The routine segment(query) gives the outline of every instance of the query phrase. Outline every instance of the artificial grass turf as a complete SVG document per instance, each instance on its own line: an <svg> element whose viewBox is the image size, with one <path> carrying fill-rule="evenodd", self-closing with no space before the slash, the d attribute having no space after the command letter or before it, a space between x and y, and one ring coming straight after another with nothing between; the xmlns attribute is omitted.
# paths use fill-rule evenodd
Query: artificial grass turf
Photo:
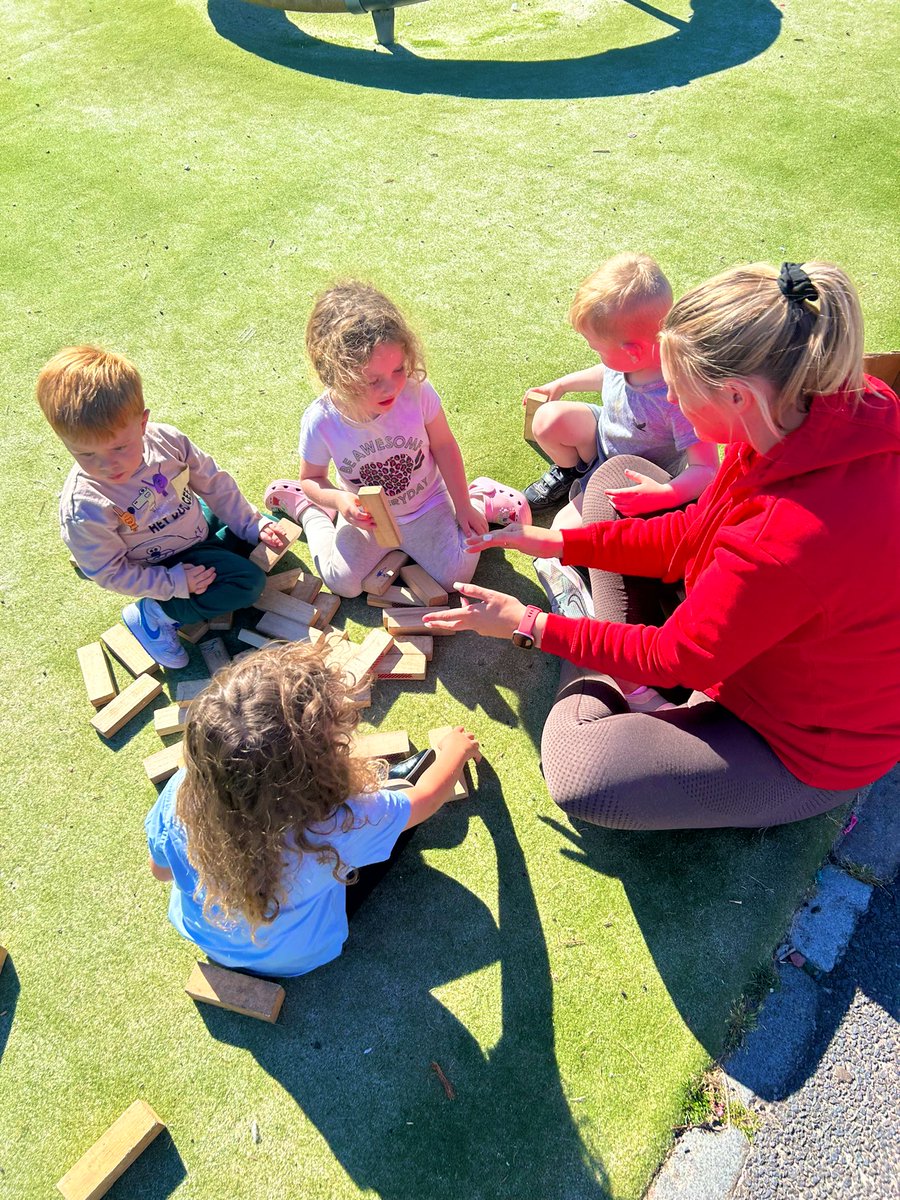
<svg viewBox="0 0 900 1200"><path fill-rule="evenodd" d="M378 685L371 718L424 740L428 727L460 720L479 731L488 759L477 798L430 823L357 921L344 957L290 988L276 1028L195 1007L180 993L193 956L165 923L165 891L147 873L141 821L154 796L139 763L159 745L147 719L134 721L107 748L92 735L73 651L117 619L120 603L74 576L56 539L55 499L69 466L30 398L37 369L62 343L97 340L131 354L141 368L153 416L176 423L233 470L250 497L293 466L299 408L313 394L301 368L303 327L313 291L338 273L371 277L402 304L421 333L469 471L524 485L544 467L520 436L522 391L591 360L564 320L575 283L607 254L626 246L656 253L679 290L736 260L827 257L847 265L861 289L871 350L899 345L889 160L896 147L887 4L731 3L612 4L488 3L463 11L440 0L398 12L398 29L411 54L374 52L368 17L290 17L224 1L0 4L6 43L2 250L7 344L3 362L2 608L3 808L0 940L12 953L0 977L0 1163L10 1195L41 1196L135 1095L146 1097L170 1127L111 1194L144 1196L637 1197L666 1147L687 1079L718 1051L733 998L777 937L835 830L830 818L766 833L625 835L570 827L546 799L535 750L555 683L552 661L463 637L442 645L423 685ZM521 557L485 559L478 580L540 599ZM340 610L357 635L378 616L358 601ZM439 1063L458 1091L448 1101L430 1062Z"/></svg>

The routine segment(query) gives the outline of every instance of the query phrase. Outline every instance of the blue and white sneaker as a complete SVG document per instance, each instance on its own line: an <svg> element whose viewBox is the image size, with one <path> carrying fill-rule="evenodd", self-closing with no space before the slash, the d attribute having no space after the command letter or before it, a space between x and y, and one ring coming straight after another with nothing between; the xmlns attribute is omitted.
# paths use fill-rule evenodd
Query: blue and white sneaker
<svg viewBox="0 0 900 1200"><path fill-rule="evenodd" d="M156 662L167 668L181 668L189 663L189 655L177 635L178 624L168 617L157 601L145 598L127 606L123 611L122 618L125 625Z"/></svg>
<svg viewBox="0 0 900 1200"><path fill-rule="evenodd" d="M556 614L574 618L595 617L592 596L582 577L575 568L561 564L560 560L553 558L534 558L534 567L537 577L548 596L551 609Z"/></svg>

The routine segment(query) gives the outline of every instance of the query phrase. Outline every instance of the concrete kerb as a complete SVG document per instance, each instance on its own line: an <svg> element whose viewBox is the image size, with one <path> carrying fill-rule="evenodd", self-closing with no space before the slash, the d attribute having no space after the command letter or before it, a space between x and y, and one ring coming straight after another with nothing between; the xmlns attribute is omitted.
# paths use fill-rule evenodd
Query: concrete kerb
<svg viewBox="0 0 900 1200"><path fill-rule="evenodd" d="M786 939L776 954L779 983L762 1007L756 1027L722 1067L730 1099L760 1113L769 1102L784 1098L814 1036L820 983L839 963L872 895L873 885L890 882L900 866L900 765L861 795L846 826L834 843L829 862L817 874L817 887L796 912ZM693 1128L679 1138L646 1194L644 1200L727 1200L736 1185L750 1147L744 1135L732 1126L717 1132Z"/></svg>

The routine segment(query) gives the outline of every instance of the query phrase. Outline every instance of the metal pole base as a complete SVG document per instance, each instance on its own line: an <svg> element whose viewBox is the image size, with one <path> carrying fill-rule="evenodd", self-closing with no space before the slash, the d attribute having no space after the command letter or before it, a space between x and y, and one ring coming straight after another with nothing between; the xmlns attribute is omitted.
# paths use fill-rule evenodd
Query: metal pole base
<svg viewBox="0 0 900 1200"><path fill-rule="evenodd" d="M377 42L382 45L392 45L395 41L395 12L394 8L372 11L371 14L375 29Z"/></svg>

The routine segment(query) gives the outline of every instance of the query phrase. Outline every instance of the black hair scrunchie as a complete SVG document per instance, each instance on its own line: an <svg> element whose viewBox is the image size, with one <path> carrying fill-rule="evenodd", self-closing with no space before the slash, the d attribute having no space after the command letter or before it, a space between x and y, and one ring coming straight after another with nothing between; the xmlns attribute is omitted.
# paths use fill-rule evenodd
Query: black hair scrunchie
<svg viewBox="0 0 900 1200"><path fill-rule="evenodd" d="M804 301L815 302L819 300L819 293L809 276L799 264L784 262L778 278L778 285L781 292L786 299L793 314L799 316L806 311Z"/></svg>

